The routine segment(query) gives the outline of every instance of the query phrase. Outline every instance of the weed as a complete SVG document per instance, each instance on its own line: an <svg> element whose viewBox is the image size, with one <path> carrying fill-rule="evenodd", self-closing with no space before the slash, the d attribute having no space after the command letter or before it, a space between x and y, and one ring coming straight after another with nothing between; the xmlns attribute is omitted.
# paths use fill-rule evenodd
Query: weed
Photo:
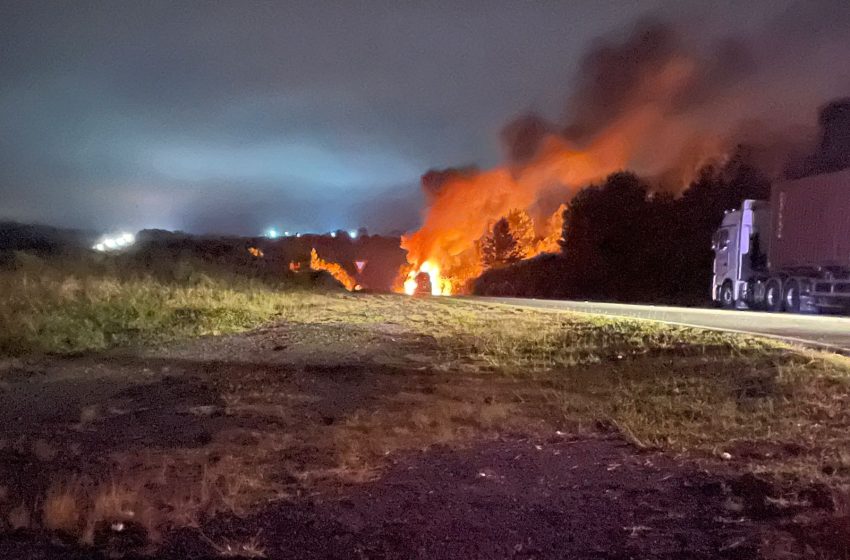
<svg viewBox="0 0 850 560"><path fill-rule="evenodd" d="M71 535L79 535L85 522L84 501L84 489L78 481L72 479L68 482L52 486L46 494L42 507L42 522L46 529L62 532Z"/></svg>

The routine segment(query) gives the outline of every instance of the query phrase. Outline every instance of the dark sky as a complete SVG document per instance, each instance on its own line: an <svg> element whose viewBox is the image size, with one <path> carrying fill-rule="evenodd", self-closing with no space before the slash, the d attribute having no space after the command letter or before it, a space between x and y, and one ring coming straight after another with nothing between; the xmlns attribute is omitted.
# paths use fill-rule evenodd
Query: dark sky
<svg viewBox="0 0 850 560"><path fill-rule="evenodd" d="M428 168L470 164L489 166L499 161L498 129L514 115L531 109L558 119L581 57L597 37L613 35L645 15L698 22L697 29L708 37L747 33L785 10L790 1L721 2L645 0L528 1L458 0L419 2L321 2L68 1L0 0L0 218L98 229L159 227L197 232L259 233L268 227L315 232L364 225L375 231L416 228L422 203L417 180Z"/></svg>

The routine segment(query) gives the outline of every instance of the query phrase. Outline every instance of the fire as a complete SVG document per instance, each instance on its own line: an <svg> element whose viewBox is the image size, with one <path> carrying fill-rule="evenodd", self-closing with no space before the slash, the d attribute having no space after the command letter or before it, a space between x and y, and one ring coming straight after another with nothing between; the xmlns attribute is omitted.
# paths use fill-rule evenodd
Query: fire
<svg viewBox="0 0 850 560"><path fill-rule="evenodd" d="M409 281L426 267L440 272L440 293L462 293L468 289L468 283L484 271L480 253L480 243L498 220L518 212L526 216L536 213L536 219L530 219L531 236L517 236L523 258L531 258L545 251L557 251L561 234L563 207L543 213L535 207L540 197L553 187L566 187L566 196L570 196L575 190L620 168L624 159L616 148L603 143L584 152L570 146L561 138L549 137L533 161L520 168L502 167L467 176L452 177L445 182L434 196L421 229L402 239L402 247L408 251L408 259L415 273L409 273L405 291L409 290Z"/></svg>
<svg viewBox="0 0 850 560"><path fill-rule="evenodd" d="M414 295L418 284L415 278L417 274L415 271L411 271L408 276L405 280L403 284L403 290L406 295Z"/></svg>
<svg viewBox="0 0 850 560"><path fill-rule="evenodd" d="M716 120L701 119L699 96L694 93L708 86L702 82L715 61L688 47L674 31L658 25L639 27L623 44L603 45L589 53L583 63L576 92L571 96L571 121L557 124L531 114L517 119L503 131L507 155L505 164L485 171L467 170L432 172L422 178L428 205L421 228L402 239L402 247L407 250L412 272L406 271L405 291L409 291L416 274L426 266L440 272L440 292L459 293L469 290L470 282L484 271L481 249L497 222L504 218L510 223L517 246L510 259L533 257L543 252L559 251L563 210L556 205L568 202L577 191L619 170L630 169L645 177L663 178L668 185L681 188L699 167L724 152L728 139L712 127ZM527 227L511 224L511 216L524 215L523 222L531 221L534 235L526 235ZM500 234L504 240L504 224L500 225Z"/></svg>
<svg viewBox="0 0 850 560"><path fill-rule="evenodd" d="M439 266L432 262L426 261L422 266L417 269L409 267L409 271L403 285L403 290L406 295L414 295L418 287L417 277L421 274L427 274L430 280L431 286L431 296L452 295L452 287L451 282L441 277Z"/></svg>
<svg viewBox="0 0 850 560"><path fill-rule="evenodd" d="M318 271L325 271L329 273L349 291L353 291L359 288L355 279L338 263L327 261L319 257L315 248L311 250L310 269Z"/></svg>

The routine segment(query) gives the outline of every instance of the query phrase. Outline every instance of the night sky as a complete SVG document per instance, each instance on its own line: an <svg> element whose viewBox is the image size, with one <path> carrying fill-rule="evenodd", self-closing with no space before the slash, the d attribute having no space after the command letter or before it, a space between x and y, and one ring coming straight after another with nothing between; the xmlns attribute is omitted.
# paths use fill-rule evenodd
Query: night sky
<svg viewBox="0 0 850 560"><path fill-rule="evenodd" d="M324 231L365 226L376 233L416 228L423 202L417 180L429 168L471 164L486 167L500 162L499 129L513 116L532 109L551 119L561 118L582 55L600 37L617 36L644 16L678 21L706 39L754 34L786 16L791 1L711 2L596 0L565 2L544 1L338 2L177 2L0 0L0 218L62 226L102 229L155 227L196 232L259 233L271 226L293 231ZM849 51L841 63L822 72L844 72Z"/></svg>

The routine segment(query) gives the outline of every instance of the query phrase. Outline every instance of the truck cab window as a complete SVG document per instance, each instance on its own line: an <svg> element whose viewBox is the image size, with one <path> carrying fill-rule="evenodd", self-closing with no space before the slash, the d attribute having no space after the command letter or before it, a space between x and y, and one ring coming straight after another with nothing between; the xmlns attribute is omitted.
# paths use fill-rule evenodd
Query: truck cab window
<svg viewBox="0 0 850 560"><path fill-rule="evenodd" d="M713 244L713 248L718 251L722 251L727 249L729 242L729 235L728 230L719 230L715 235L714 243Z"/></svg>

